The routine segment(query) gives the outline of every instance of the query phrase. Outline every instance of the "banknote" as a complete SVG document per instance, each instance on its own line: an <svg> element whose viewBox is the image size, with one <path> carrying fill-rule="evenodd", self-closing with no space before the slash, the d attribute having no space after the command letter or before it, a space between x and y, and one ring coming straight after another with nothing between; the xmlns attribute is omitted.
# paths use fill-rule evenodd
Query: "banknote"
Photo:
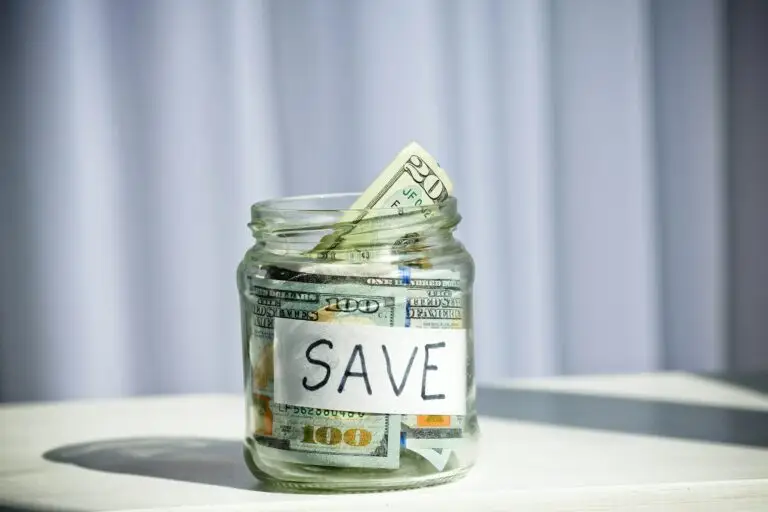
<svg viewBox="0 0 768 512"><path fill-rule="evenodd" d="M254 441L274 458L287 462L339 467L399 468L400 443L399 420L397 415L372 414L301 407L282 404L270 404L271 428L255 433Z"/></svg>
<svg viewBox="0 0 768 512"><path fill-rule="evenodd" d="M251 425L254 439L259 448L277 460L314 465L343 467L395 468L399 466L400 443L400 415L372 414L297 407L274 402L274 365L273 342L275 317L314 322L350 323L386 326L404 325L404 295L380 288L375 290L363 285L348 284L321 286L316 284L267 279L250 281L245 294L249 335L249 353L252 371Z"/></svg>
<svg viewBox="0 0 768 512"><path fill-rule="evenodd" d="M359 197L339 220L333 232L323 237L310 253L320 259L337 259L336 250L351 246L372 246L371 240L376 238L378 233L389 231L385 223L390 222L397 223L402 222L392 209L403 208L410 206L424 206L442 202L450 196L453 186L450 180L434 158L416 142L411 142L388 164L375 180ZM419 242L418 231L411 231L393 241L396 247L408 246Z"/></svg>
<svg viewBox="0 0 768 512"><path fill-rule="evenodd" d="M450 415L401 415L401 421L402 437L405 447L409 449L448 449L457 447L461 441L464 433L464 416Z"/></svg>
<svg viewBox="0 0 768 512"><path fill-rule="evenodd" d="M275 318L285 318L310 321L363 324L383 326L401 326L405 324L404 298L382 289L376 291L364 286L327 286L319 287L315 284L270 280L250 280L245 294L247 319L246 327L249 335L249 355L251 363L253 393L272 397L274 374L273 343Z"/></svg>
<svg viewBox="0 0 768 512"><path fill-rule="evenodd" d="M461 292L463 288L461 272L450 269L430 269L426 270L404 266L387 265L382 267L371 267L367 265L348 264L342 262L331 264L307 264L292 268L273 266L266 269L266 278L283 281L313 285L336 285L343 284L367 286L373 289L397 288L453 290ZM263 278L248 276L248 283L257 285Z"/></svg>

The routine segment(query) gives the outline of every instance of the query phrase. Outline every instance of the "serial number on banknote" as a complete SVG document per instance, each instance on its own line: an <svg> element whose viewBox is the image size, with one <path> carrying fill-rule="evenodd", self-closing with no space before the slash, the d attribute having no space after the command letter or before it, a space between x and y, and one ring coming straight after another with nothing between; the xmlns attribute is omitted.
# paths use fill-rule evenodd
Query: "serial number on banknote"
<svg viewBox="0 0 768 512"><path fill-rule="evenodd" d="M277 412L299 414L309 416L338 417L345 418L363 418L367 414L363 412L343 411L308 407L304 407L274 403L272 405L272 409Z"/></svg>

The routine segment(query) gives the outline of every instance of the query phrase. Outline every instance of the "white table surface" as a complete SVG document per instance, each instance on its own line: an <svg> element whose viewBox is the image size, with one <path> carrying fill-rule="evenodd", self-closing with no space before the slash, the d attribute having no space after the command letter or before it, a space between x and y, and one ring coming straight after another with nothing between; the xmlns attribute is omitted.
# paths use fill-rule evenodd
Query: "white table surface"
<svg viewBox="0 0 768 512"><path fill-rule="evenodd" d="M485 414L480 417L482 439L478 465L464 479L451 484L408 491L343 495L289 494L265 491L249 474L240 456L245 402L241 396L175 396L37 404L0 405L0 510L126 511L131 510L217 511L354 510L511 510L540 512L601 511L768 511L768 430L759 430L768 425L768 393L686 373L660 374L566 378L504 382L479 393Z"/></svg>

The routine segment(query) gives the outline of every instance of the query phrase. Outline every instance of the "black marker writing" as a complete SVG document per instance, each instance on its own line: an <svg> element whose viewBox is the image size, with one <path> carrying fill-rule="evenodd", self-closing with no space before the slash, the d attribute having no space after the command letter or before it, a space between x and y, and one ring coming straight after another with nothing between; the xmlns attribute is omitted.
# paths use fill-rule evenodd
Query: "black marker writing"
<svg viewBox="0 0 768 512"><path fill-rule="evenodd" d="M365 361L361 344L355 344L352 354L338 388L338 393L342 393L348 376L361 377L364 379L367 392L370 396L372 392L367 373ZM352 372L351 368L357 356L359 354L362 372Z"/></svg>
<svg viewBox="0 0 768 512"><path fill-rule="evenodd" d="M382 345L382 350L385 357L388 376L394 392L396 396L400 396L408 377L414 360L418 350L418 347L414 347L406 368L402 379L399 386L396 385L392 372L391 361L388 351L385 345Z"/></svg>
<svg viewBox="0 0 768 512"><path fill-rule="evenodd" d="M326 371L324 378L319 383L309 386L307 377L303 377L302 384L305 389L309 391L314 391L324 386L329 380L331 373L331 368L329 364L321 360L315 359L311 356L312 350L321 345L327 345L329 349L333 349L333 343L325 339L320 339L310 344L305 351L306 360L310 363L324 367Z"/></svg>
<svg viewBox="0 0 768 512"><path fill-rule="evenodd" d="M446 344L444 342L425 344L425 352L422 383L421 396L423 400L445 399L445 394L426 395L426 380L428 371L433 371L439 368L435 365L429 365L429 350L431 349L444 348Z"/></svg>

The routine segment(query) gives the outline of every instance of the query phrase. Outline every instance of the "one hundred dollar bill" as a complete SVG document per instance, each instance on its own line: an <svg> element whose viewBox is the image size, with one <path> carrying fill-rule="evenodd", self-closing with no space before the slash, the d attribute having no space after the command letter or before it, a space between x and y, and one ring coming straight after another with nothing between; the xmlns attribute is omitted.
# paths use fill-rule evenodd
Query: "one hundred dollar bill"
<svg viewBox="0 0 768 512"><path fill-rule="evenodd" d="M397 415L371 414L302 407L280 404L270 404L271 425L269 430L255 433L254 441L274 458L288 462L323 466L393 468L399 467L400 444L399 419Z"/></svg>
<svg viewBox="0 0 768 512"><path fill-rule="evenodd" d="M455 448L461 441L464 431L464 416L448 415L401 415L401 422L402 435L405 447L409 449L445 449Z"/></svg>
<svg viewBox="0 0 768 512"><path fill-rule="evenodd" d="M461 273L450 269L432 269L426 270L404 266L400 267L389 265L378 267L374 267L372 272L370 265L359 265L340 262L331 265L327 264L311 264L303 265L298 268L270 267L267 271L267 278L285 281L315 285L336 285L343 284L367 286L372 290L385 289L389 287L416 289L448 289L462 291ZM262 279L254 277L251 282L257 284Z"/></svg>
<svg viewBox="0 0 768 512"><path fill-rule="evenodd" d="M453 186L450 180L434 158L416 142L411 142L389 163L376 179L349 208L348 212L338 221L338 227L331 233L323 237L311 253L322 259L337 259L335 251L353 246L371 245L388 222L398 223L397 216L392 216L393 209L415 206L429 205L442 202L450 196ZM395 245L404 246L418 243L418 233L406 233L394 241ZM390 215L393 219L384 219Z"/></svg>
<svg viewBox="0 0 768 512"><path fill-rule="evenodd" d="M273 397L274 364L273 347L275 317L309 321L362 324L384 326L402 326L405 322L405 309L402 297L380 288L376 290L362 285L320 286L316 283L295 282L270 279L250 280L245 295L247 299L246 309L248 320L246 324L249 334L249 352L251 363L253 393ZM351 304L357 305L352 311ZM339 304L346 306L340 309Z"/></svg>
<svg viewBox="0 0 768 512"><path fill-rule="evenodd" d="M405 321L404 293L393 293L396 289L373 288L360 283L322 284L270 279L250 280L245 294L250 344L249 350L252 372L252 415L253 437L258 449L268 453L272 458L288 462L339 467L399 468L400 441L400 415L373 414L301 407L274 402L274 318L286 318L311 322L351 323L384 326L401 326Z"/></svg>

